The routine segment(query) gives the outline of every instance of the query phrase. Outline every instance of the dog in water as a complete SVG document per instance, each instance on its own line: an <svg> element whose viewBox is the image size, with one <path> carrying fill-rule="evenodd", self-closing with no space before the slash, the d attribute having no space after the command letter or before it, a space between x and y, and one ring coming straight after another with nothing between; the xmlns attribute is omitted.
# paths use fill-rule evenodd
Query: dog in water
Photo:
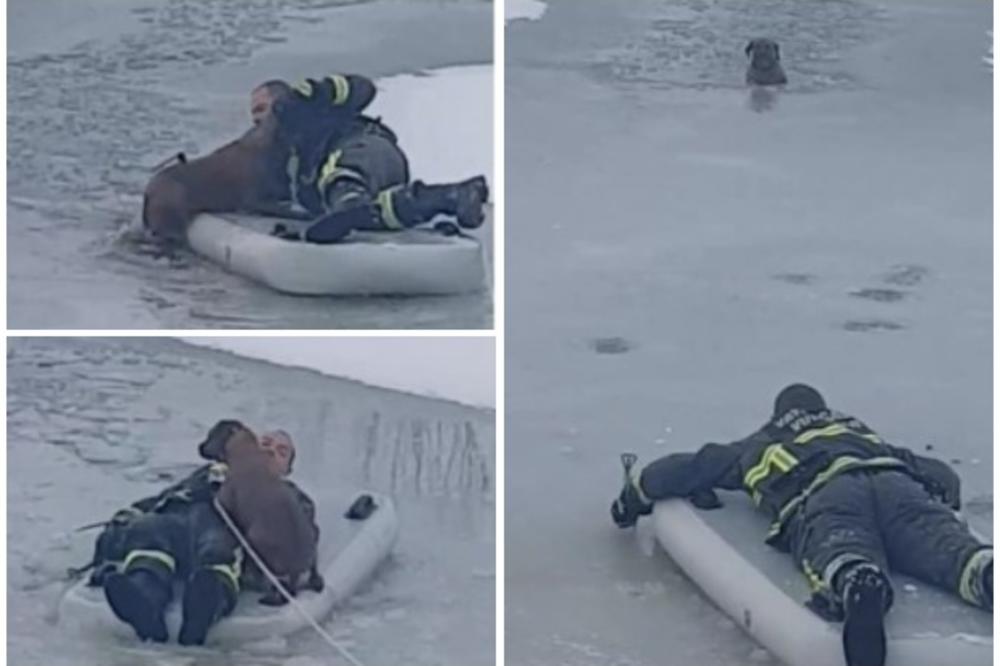
<svg viewBox="0 0 1000 666"><path fill-rule="evenodd" d="M198 449L204 457L223 459L228 467L226 478L217 495L218 500L254 550L291 595L295 597L303 576L308 576L305 587L318 592L323 589L324 582L317 569L317 552L318 532L291 488L270 464L272 454L261 447L255 434L239 421L223 420L214 425ZM287 601L274 586L259 601L266 605L282 605Z"/></svg>
<svg viewBox="0 0 1000 666"><path fill-rule="evenodd" d="M787 83L787 78L781 65L780 50L779 45L773 40L765 38L758 38L750 41L745 48L745 52L750 61L746 73L746 83L750 85L763 86L783 85Z"/></svg>
<svg viewBox="0 0 1000 666"><path fill-rule="evenodd" d="M180 154L177 162L157 172L148 183L144 195L142 214L143 225L156 239L170 243L182 243L189 223L201 212L265 211L282 195L287 188L284 171L289 149L278 128L276 119L269 118L250 130L240 138L223 146L204 157L188 161Z"/></svg>

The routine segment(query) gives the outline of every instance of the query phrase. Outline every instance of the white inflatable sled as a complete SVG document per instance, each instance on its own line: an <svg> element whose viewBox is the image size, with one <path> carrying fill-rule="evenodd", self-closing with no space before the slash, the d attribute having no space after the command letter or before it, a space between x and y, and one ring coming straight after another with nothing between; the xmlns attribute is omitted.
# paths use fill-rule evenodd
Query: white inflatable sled
<svg viewBox="0 0 1000 666"><path fill-rule="evenodd" d="M344 242L324 245L286 240L270 235L269 231L279 219L247 215L219 215L201 214L191 224L187 233L188 243L194 251L234 273L284 293L302 295L360 296L391 295L445 295L481 291L486 287L486 272L482 248L478 241L468 236L447 236L429 229L412 229L394 232L353 232ZM294 222L284 221L290 227Z"/></svg>
<svg viewBox="0 0 1000 666"><path fill-rule="evenodd" d="M321 525L320 570L325 579L325 589L320 593L303 590L298 593L297 600L314 620L321 621L330 613L335 605L344 601L369 577L391 552L398 533L398 518L391 498L369 493L375 501L376 510L363 521L352 521L342 517L351 502L326 502L317 497L317 515ZM207 644L239 644L293 633L306 627L308 623L290 603L277 608L258 604L260 593L247 591L242 593L232 614L222 620L209 631ZM58 616L59 627L88 634L101 633L114 635L127 640L137 640L132 628L115 617L105 599L103 588L87 586L86 578L69 589L60 602ZM181 622L180 595L179 590L166 615L171 642L176 642Z"/></svg>
<svg viewBox="0 0 1000 666"><path fill-rule="evenodd" d="M683 500L658 501L652 518L657 540L675 562L732 620L787 666L844 666L840 624L826 622L803 605L810 595L806 579L794 565L790 556L763 543L769 522L742 493L718 493L726 507L702 512ZM887 617L888 651L887 666L987 666L992 664L992 615L967 604L952 595L909 578L893 574L894 604Z"/></svg>

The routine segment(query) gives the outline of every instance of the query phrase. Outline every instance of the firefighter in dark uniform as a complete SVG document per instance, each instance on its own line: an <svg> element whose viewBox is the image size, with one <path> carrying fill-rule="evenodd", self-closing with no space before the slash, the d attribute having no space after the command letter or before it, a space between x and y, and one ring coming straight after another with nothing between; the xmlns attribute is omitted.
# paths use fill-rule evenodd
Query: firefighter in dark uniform
<svg viewBox="0 0 1000 666"><path fill-rule="evenodd" d="M353 230L400 230L428 222L440 215L451 217L463 228L477 228L484 222L483 207L489 195L485 177L479 176L457 183L429 185L419 181L411 182L407 158L398 145L396 135L382 122L363 113L377 92L372 80L356 75L333 75L320 80L308 79L294 87L280 80L268 81L254 90L251 97L251 115L257 124L269 113L274 113L284 137L290 145L287 163L276 166L275 179L287 185L287 199L305 209L311 217L312 224L305 231L304 240L317 243L333 243L341 240ZM282 225L277 234L290 239L298 239L300 234L286 231Z"/></svg>
<svg viewBox="0 0 1000 666"><path fill-rule="evenodd" d="M688 498L701 509L722 506L713 489L744 490L756 505L773 519L766 543L791 554L809 580L814 594L808 606L829 621L844 621L843 640L848 666L881 666L885 659L884 615L891 605L893 594L887 573L892 569L956 593L967 602L992 613L993 549L973 535L956 513L960 506L960 478L944 463L889 444L858 419L829 409L821 395L812 387L796 383L778 394L771 419L753 435L729 444L705 444L698 452L666 455L632 474L612 508L612 517L619 527L628 527L652 511L653 501L669 498Z"/></svg>
<svg viewBox="0 0 1000 666"><path fill-rule="evenodd" d="M97 539L90 585L103 586L109 604L118 618L131 625L140 639L164 642L169 638L163 614L172 597L174 581L183 581L183 621L178 640L183 645L203 644L211 626L234 609L241 586L253 588L256 571L243 569L243 553L234 537L215 510L212 500L226 477L225 461L215 460L194 470L191 475L154 496L139 501L117 512ZM273 451L275 470L283 475L289 474L294 457L294 447L286 432L276 431L261 436L261 445ZM288 480L310 517L315 524L315 507L311 499Z"/></svg>

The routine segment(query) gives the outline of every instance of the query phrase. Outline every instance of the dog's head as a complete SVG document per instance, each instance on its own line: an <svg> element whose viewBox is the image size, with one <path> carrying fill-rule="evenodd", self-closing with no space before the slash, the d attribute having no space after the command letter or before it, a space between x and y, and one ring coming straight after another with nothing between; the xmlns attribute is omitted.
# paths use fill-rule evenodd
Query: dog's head
<svg viewBox="0 0 1000 666"><path fill-rule="evenodd" d="M780 49L777 43L773 40L766 38L758 38L750 41L745 48L745 53L750 60L751 66L757 69L765 70L775 66L780 60Z"/></svg>
<svg viewBox="0 0 1000 666"><path fill-rule="evenodd" d="M206 459L215 461L226 462L233 447L237 445L252 444L258 447L256 437L252 431L240 421L229 419L219 421L209 431L205 439L198 447L199 455Z"/></svg>

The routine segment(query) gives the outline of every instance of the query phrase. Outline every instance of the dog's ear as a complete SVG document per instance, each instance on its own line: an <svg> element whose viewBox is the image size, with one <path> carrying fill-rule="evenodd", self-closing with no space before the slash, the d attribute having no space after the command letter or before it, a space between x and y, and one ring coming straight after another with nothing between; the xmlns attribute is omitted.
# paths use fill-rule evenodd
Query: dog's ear
<svg viewBox="0 0 1000 666"><path fill-rule="evenodd" d="M200 456L206 460L219 461L224 461L225 455L225 443L229 438L233 428L238 422L230 420L221 420L214 425L209 431L204 441L199 445L198 450Z"/></svg>
<svg viewBox="0 0 1000 666"><path fill-rule="evenodd" d="M755 45L756 40L750 40L747 44L745 48L745 55L749 57Z"/></svg>

